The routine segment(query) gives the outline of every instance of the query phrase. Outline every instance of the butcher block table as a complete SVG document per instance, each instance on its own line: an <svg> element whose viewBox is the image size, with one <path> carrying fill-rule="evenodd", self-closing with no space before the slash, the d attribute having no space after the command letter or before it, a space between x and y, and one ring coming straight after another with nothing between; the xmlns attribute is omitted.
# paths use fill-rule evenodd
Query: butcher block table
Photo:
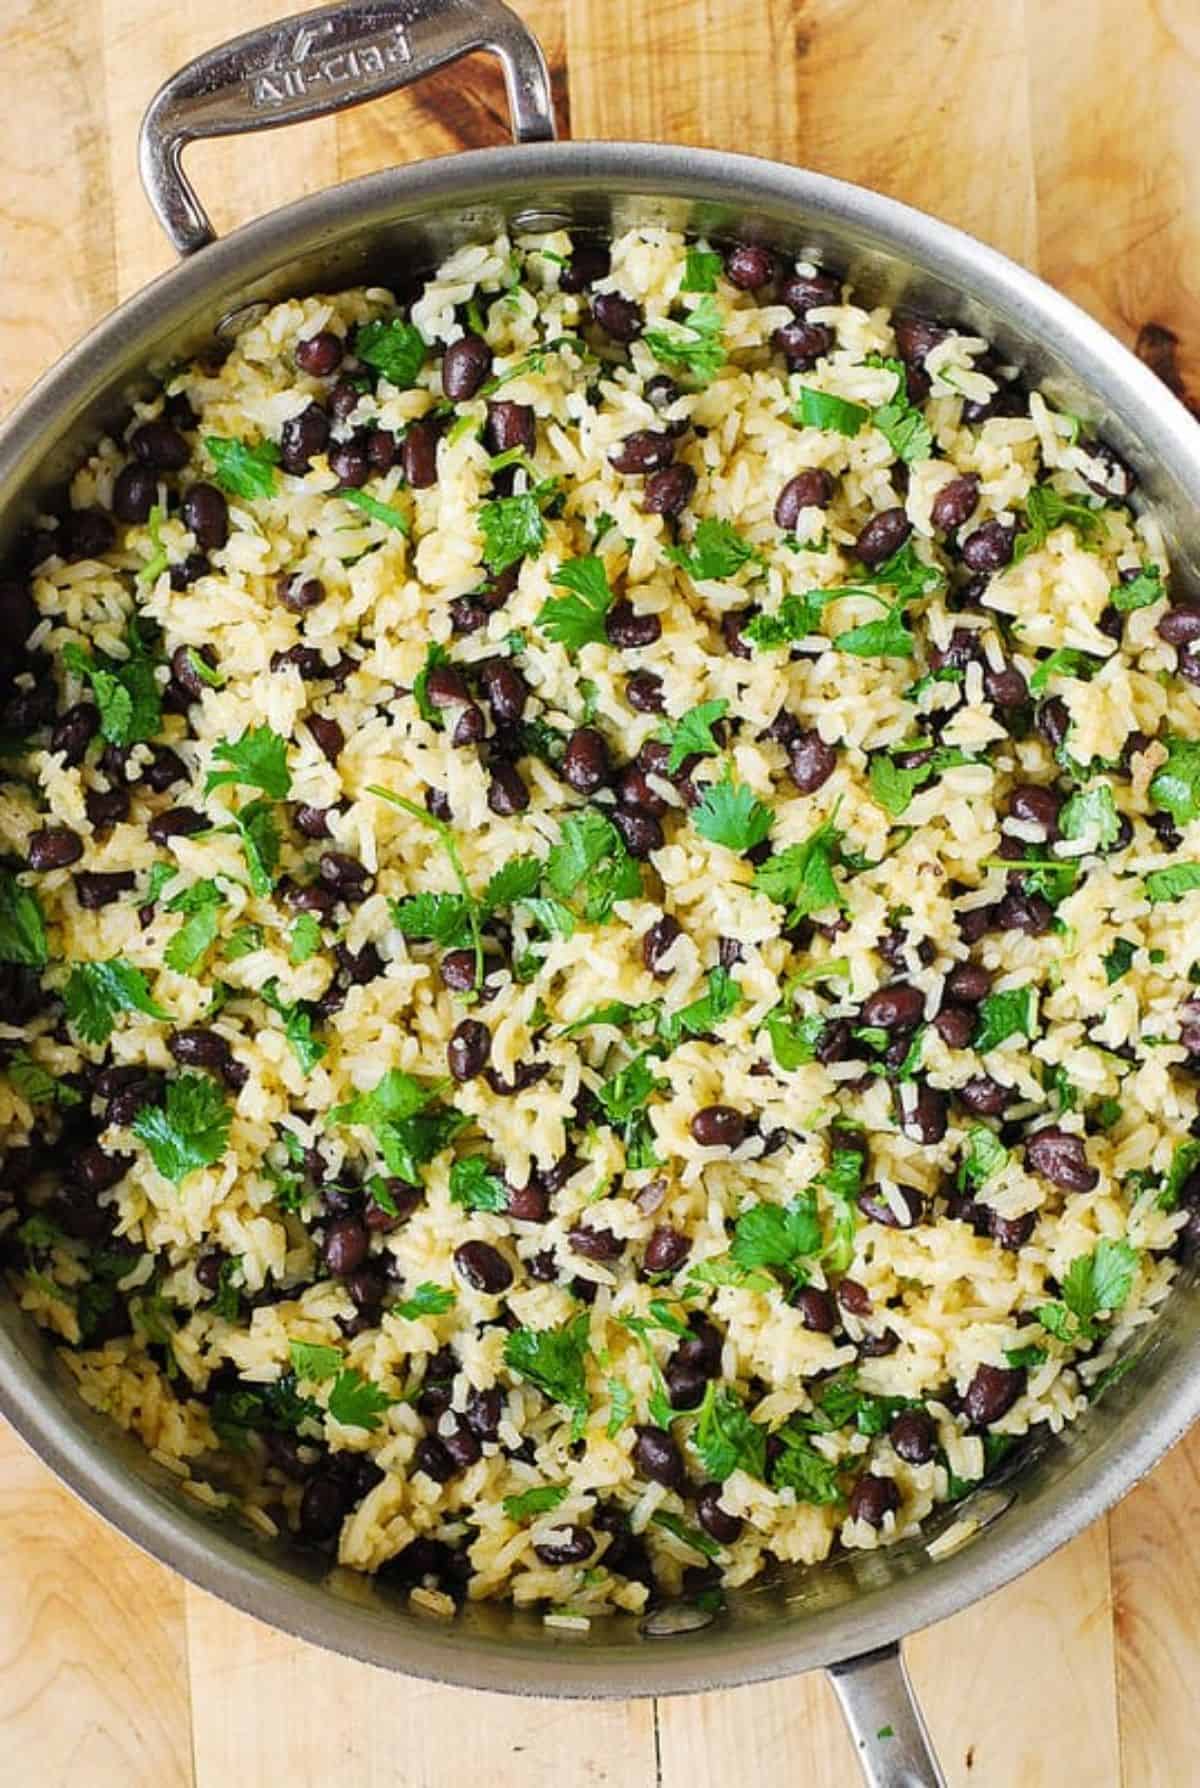
<svg viewBox="0 0 1200 1788"><path fill-rule="evenodd" d="M561 131L574 137L645 138L750 151L846 178L918 205L969 230L1061 286L1200 406L1200 4L1178 0L516 0L551 62ZM468 1693L387 1675L279 1635L186 1585L95 1519L0 1423L0 1781L22 1788L461 1788L854 1788L857 1765L822 1677L657 1703L559 1703ZM906 1654L947 1774L955 1788L1184 1788L1200 1780L1195 1732L1200 1643L1200 1431L1109 1517L1002 1593L911 1641ZM136 181L134 143L140 112L161 79L201 49L284 12L265 0L8 0L0 9L0 59L7 94L0 118L0 409L7 409L74 339L172 260ZM360 172L503 140L507 115L496 65L474 57L415 91L286 134L197 146L189 164L219 230Z"/></svg>

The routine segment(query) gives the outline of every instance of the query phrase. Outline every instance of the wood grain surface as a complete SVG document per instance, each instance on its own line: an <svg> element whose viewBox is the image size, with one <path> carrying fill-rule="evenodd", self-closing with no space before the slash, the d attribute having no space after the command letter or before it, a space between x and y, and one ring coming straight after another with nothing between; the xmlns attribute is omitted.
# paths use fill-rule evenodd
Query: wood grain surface
<svg viewBox="0 0 1200 1788"><path fill-rule="evenodd" d="M551 60L561 126L577 137L636 137L740 148L838 174L925 207L1040 269L1140 351L1186 400L1200 398L1200 7L1194 0L564 0L516 0ZM327 1788L452 1788L467 1779L489 1788L853 1788L856 1767L830 1694L820 1677L671 1702L584 1706L471 1695L386 1676L288 1640L186 1587L86 1513L7 1430L0 1429L0 1780L25 1788ZM1108 1519L1007 1591L910 1642L910 1665L953 1788L1184 1787L1199 1780L1192 1701L1200 1641L1200 1434L1182 1446ZM8 0L0 15L6 105L0 117L0 409L108 308L171 263L135 179L136 121L159 80L192 53L287 9L265 0ZM502 138L503 87L489 62L475 57L411 94L259 141L198 146L189 165L219 228L360 171Z"/></svg>

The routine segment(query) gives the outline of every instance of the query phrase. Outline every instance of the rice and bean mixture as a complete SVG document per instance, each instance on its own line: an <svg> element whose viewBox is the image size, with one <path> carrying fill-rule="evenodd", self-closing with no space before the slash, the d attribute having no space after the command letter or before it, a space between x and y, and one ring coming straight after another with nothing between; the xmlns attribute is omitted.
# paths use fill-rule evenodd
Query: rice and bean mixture
<svg viewBox="0 0 1200 1788"><path fill-rule="evenodd" d="M865 309L830 271L643 228L605 245L557 235L465 248L400 297L374 288L277 304L219 357L179 368L86 463L0 593L4 687L0 1246L16 1297L56 1337L84 1400L136 1434L192 1497L407 1585L419 1606L450 1613L458 1597L508 1596L561 1622L751 1580L766 1564L891 1543L970 1491L1027 1434L1073 1420L1113 1377L1162 1303L1200 1207L1194 943L1200 918L1200 608L1170 601L1164 544L1121 459L973 338L934 320Z"/></svg>

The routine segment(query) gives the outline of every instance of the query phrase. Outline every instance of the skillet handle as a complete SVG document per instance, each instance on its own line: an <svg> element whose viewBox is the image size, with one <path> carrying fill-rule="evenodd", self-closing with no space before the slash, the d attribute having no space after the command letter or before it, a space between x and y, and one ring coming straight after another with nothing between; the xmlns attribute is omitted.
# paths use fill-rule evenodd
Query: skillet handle
<svg viewBox="0 0 1200 1788"><path fill-rule="evenodd" d="M867 1788L947 1788L897 1644L891 1644L829 1666L828 1673L855 1743Z"/></svg>
<svg viewBox="0 0 1200 1788"><path fill-rule="evenodd" d="M503 0L347 0L261 26L197 57L165 82L148 106L139 135L139 167L145 190L160 223L180 254L189 255L214 240L214 230L181 165L182 150L195 139L263 130L320 117L394 91L473 51L488 50L501 61L516 142L553 140L555 129L548 70L538 41Z"/></svg>

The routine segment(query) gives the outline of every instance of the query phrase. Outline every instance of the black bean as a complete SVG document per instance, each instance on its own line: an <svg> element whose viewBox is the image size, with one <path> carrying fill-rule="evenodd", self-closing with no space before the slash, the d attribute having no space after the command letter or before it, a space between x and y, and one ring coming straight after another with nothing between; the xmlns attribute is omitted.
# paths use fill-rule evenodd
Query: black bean
<svg viewBox="0 0 1200 1788"><path fill-rule="evenodd" d="M364 441L356 437L347 441L338 443L331 448L328 455L328 465L337 478L339 489L357 489L364 485L371 474L371 467Z"/></svg>
<svg viewBox="0 0 1200 1788"><path fill-rule="evenodd" d="M625 437L609 454L609 463L617 472L630 475L650 473L671 465L675 452L675 438L671 433L648 430L638 430Z"/></svg>
<svg viewBox="0 0 1200 1788"><path fill-rule="evenodd" d="M724 1486L721 1482L711 1481L701 1486L697 1494L697 1516L700 1526L720 1545L732 1545L741 1534L744 1524L742 1518L729 1513L721 1505L720 1499Z"/></svg>
<svg viewBox="0 0 1200 1788"><path fill-rule="evenodd" d="M948 1048L956 1050L964 1049L970 1046L975 1028L975 1016L968 1008L957 1006L946 1006L934 1017L933 1026Z"/></svg>
<svg viewBox="0 0 1200 1788"><path fill-rule="evenodd" d="M843 1278L837 1288L837 1298L840 1305L851 1314L861 1318L868 1316L873 1312L873 1306L869 1293L859 1282L849 1278Z"/></svg>
<svg viewBox="0 0 1200 1788"><path fill-rule="evenodd" d="M920 1222L924 1211L924 1201L921 1194L914 1188L902 1184L898 1189L901 1202L905 1208L906 1217L899 1217L878 1186L865 1186L858 1196L858 1206L864 1216L884 1227L908 1229Z"/></svg>
<svg viewBox="0 0 1200 1788"><path fill-rule="evenodd" d="M995 914L997 926L1002 930L1016 930L1032 935L1039 935L1049 930L1054 921L1054 909L1042 895L1019 888L1009 889L998 904Z"/></svg>
<svg viewBox="0 0 1200 1788"><path fill-rule="evenodd" d="M625 1244L622 1238L616 1236L609 1230L584 1224L578 1224L568 1231L567 1242L572 1251L587 1259L601 1263L608 1263L620 1258L624 1251Z"/></svg>
<svg viewBox="0 0 1200 1788"><path fill-rule="evenodd" d="M857 1046L852 1039L850 1020L840 1018L829 1021L824 1027L815 1047L816 1059L823 1064L846 1060Z"/></svg>
<svg viewBox="0 0 1200 1788"><path fill-rule="evenodd" d="M348 1511L342 1481L329 1472L323 1472L312 1477L305 1486L300 1505L299 1523L302 1536L313 1543L322 1543L336 1537Z"/></svg>
<svg viewBox="0 0 1200 1788"><path fill-rule="evenodd" d="M464 1410L464 1421L480 1441L497 1441L498 1429L503 1413L504 1402L501 1390L497 1386L484 1389L473 1388L468 1394Z"/></svg>
<svg viewBox="0 0 1200 1788"><path fill-rule="evenodd" d="M1013 665L997 670L987 663L984 669L984 682L985 692L989 700L1000 708L1017 708L1023 706L1029 699L1028 685L1022 672Z"/></svg>
<svg viewBox="0 0 1200 1788"><path fill-rule="evenodd" d="M554 1530L560 1536L552 1541L545 1541L535 1544L534 1551L541 1562L551 1567L581 1564L591 1558L596 1549L596 1539L591 1531L577 1524L564 1524Z"/></svg>
<svg viewBox="0 0 1200 1788"><path fill-rule="evenodd" d="M76 893L80 906L86 910L99 910L126 894L133 892L136 885L136 876L132 871L104 873L94 872L81 872L75 876Z"/></svg>
<svg viewBox="0 0 1200 1788"><path fill-rule="evenodd" d="M822 468L805 470L792 477L781 490L774 507L774 521L781 529L790 530L795 528L803 509L811 507L826 508L832 499L834 492L834 483L830 474Z"/></svg>
<svg viewBox="0 0 1200 1788"><path fill-rule="evenodd" d="M1008 811L1017 820L1038 826L1045 841L1058 837L1058 820L1065 799L1058 791L1042 785L1018 784L1010 792L1008 799Z"/></svg>
<svg viewBox="0 0 1200 1788"><path fill-rule="evenodd" d="M607 782L611 773L605 736L594 727L582 726L573 731L563 757L561 769L564 779L575 792L584 796L592 795Z"/></svg>
<svg viewBox="0 0 1200 1788"><path fill-rule="evenodd" d="M1019 1398L1025 1388L1026 1374L1024 1369L1008 1369L985 1364L978 1367L963 1396L962 1408L969 1421L978 1426L988 1426L1001 1419Z"/></svg>
<svg viewBox="0 0 1200 1788"><path fill-rule="evenodd" d="M331 913L337 901L330 889L318 883L303 885L297 884L285 876L279 883L277 892L286 906L295 911L310 911L324 916Z"/></svg>
<svg viewBox="0 0 1200 1788"><path fill-rule="evenodd" d="M791 1296L790 1303L799 1311L803 1326L808 1330L819 1333L831 1333L836 1325L836 1313L833 1299L829 1293L813 1286L802 1286Z"/></svg>
<svg viewBox="0 0 1200 1788"><path fill-rule="evenodd" d="M660 617L656 614L635 610L631 602L621 598L609 608L605 623L606 638L611 645L620 650L635 650L654 644L661 637L662 625Z"/></svg>
<svg viewBox="0 0 1200 1788"><path fill-rule="evenodd" d="M353 951L347 943L340 942L335 945L334 954L340 969L351 985L366 985L383 973L384 964L377 948L370 942L364 943L358 951Z"/></svg>
<svg viewBox="0 0 1200 1788"><path fill-rule="evenodd" d="M320 579L301 573L281 573L276 582L276 594L284 606L292 613L302 614L317 606L326 599L325 586Z"/></svg>
<svg viewBox="0 0 1200 1788"><path fill-rule="evenodd" d="M1053 696L1039 706L1035 718L1037 730L1050 746L1056 750L1063 745L1070 727L1069 711L1061 697Z"/></svg>
<svg viewBox="0 0 1200 1788"><path fill-rule="evenodd" d="M122 1179L132 1165L133 1157L128 1154L108 1152L95 1142L84 1146L71 1157L68 1166L69 1178L86 1192L97 1194L110 1189Z"/></svg>
<svg viewBox="0 0 1200 1788"><path fill-rule="evenodd" d="M887 1515L896 1512L900 1506L900 1492L894 1480L866 1472L857 1479L850 1493L848 1504L848 1512L851 1519L864 1521L877 1528L882 1526Z"/></svg>
<svg viewBox="0 0 1200 1788"><path fill-rule="evenodd" d="M1124 501L1131 495L1136 485L1136 478L1131 467L1111 446L1100 440L1091 439L1080 442L1080 447L1097 463L1100 477L1084 476L1089 488L1097 494L1110 500Z"/></svg>
<svg viewBox="0 0 1200 1788"><path fill-rule="evenodd" d="M612 820L622 839L627 850L632 857L643 860L662 847L664 842L664 834L660 819L654 814L641 809L619 807L612 814Z"/></svg>
<svg viewBox="0 0 1200 1788"><path fill-rule="evenodd" d="M647 479L642 493L641 506L644 513L673 517L678 516L688 504L695 490L697 479L695 471L686 463L675 463L651 474Z"/></svg>
<svg viewBox="0 0 1200 1788"><path fill-rule="evenodd" d="M1088 1164L1083 1138L1052 1126L1037 1131L1025 1140L1025 1162L1031 1170L1067 1191L1088 1192L1098 1184L1098 1172Z"/></svg>
<svg viewBox="0 0 1200 1788"><path fill-rule="evenodd" d="M431 420L418 419L409 425L401 445L401 462L404 479L414 490L435 486L438 478L437 461L438 429Z"/></svg>
<svg viewBox="0 0 1200 1788"><path fill-rule="evenodd" d="M977 942L989 931L996 928L997 916L997 907L993 905L975 907L956 914L956 920L960 935L968 945Z"/></svg>
<svg viewBox="0 0 1200 1788"><path fill-rule="evenodd" d="M927 1145L933 1145L943 1140L947 1125L947 1098L944 1092L923 1083L918 1085L912 1102L902 1104L904 1134L911 1139Z"/></svg>
<svg viewBox="0 0 1200 1788"><path fill-rule="evenodd" d="M478 1020L464 1019L455 1029L447 1046L447 1060L451 1075L457 1082L465 1082L479 1075L489 1059L491 1046L491 1034L487 1026Z"/></svg>
<svg viewBox="0 0 1200 1788"><path fill-rule="evenodd" d="M329 393L328 408L334 419L340 422L346 422L360 404L363 394L349 378L340 378Z"/></svg>
<svg viewBox="0 0 1200 1788"><path fill-rule="evenodd" d="M506 1213L516 1221L542 1223L549 1217L549 1199L543 1186L535 1179L531 1179L524 1187L508 1187Z"/></svg>
<svg viewBox="0 0 1200 1788"><path fill-rule="evenodd" d="M690 1124L691 1134L696 1142L702 1147L724 1147L735 1150L742 1142L747 1132L747 1120L743 1114L730 1106L715 1104L702 1108L693 1114Z"/></svg>
<svg viewBox="0 0 1200 1788"><path fill-rule="evenodd" d="M668 1430L652 1425L637 1425L636 1438L632 1456L635 1468L641 1476L675 1490L682 1490L685 1481L683 1460L676 1443Z"/></svg>
<svg viewBox="0 0 1200 1788"><path fill-rule="evenodd" d="M454 1253L454 1262L460 1274L471 1287L481 1292L497 1295L507 1290L513 1282L512 1268L502 1254L489 1243L477 1239L461 1244Z"/></svg>
<svg viewBox="0 0 1200 1788"><path fill-rule="evenodd" d="M956 1090L958 1099L974 1114L987 1116L1001 1116L1005 1110L1012 1096L1011 1092L984 1073L972 1078Z"/></svg>
<svg viewBox="0 0 1200 1788"><path fill-rule="evenodd" d="M443 1447L457 1470L467 1470L482 1457L482 1449L478 1438L464 1420L458 1418L454 1429L449 1433L440 1436Z"/></svg>
<svg viewBox="0 0 1200 1788"><path fill-rule="evenodd" d="M95 507L71 510L64 519L60 528L62 550L65 557L75 561L98 558L111 549L114 543L115 533L111 519L105 511Z"/></svg>
<svg viewBox="0 0 1200 1788"><path fill-rule="evenodd" d="M769 283L775 274L775 261L771 251L760 244L735 244L725 253L724 265L726 278L737 288L748 291L757 291Z"/></svg>
<svg viewBox="0 0 1200 1788"><path fill-rule="evenodd" d="M163 793L176 784L189 779L189 773L183 761L175 751L165 745L151 746L151 761L142 769L139 781L154 792Z"/></svg>
<svg viewBox="0 0 1200 1788"><path fill-rule="evenodd" d="M425 684L425 695L431 706L440 709L459 706L470 701L470 693L463 671L456 665L443 663L432 666L428 672Z"/></svg>
<svg viewBox="0 0 1200 1788"><path fill-rule="evenodd" d="M529 694L528 686L522 673L507 659L491 659L478 664L476 668L483 694L491 707L497 726L512 726L521 720Z"/></svg>
<svg viewBox="0 0 1200 1788"><path fill-rule="evenodd" d="M530 406L500 399L488 401L486 423L483 437L484 443L491 454L501 454L518 448L532 455L536 445L536 423L534 409Z"/></svg>
<svg viewBox="0 0 1200 1788"><path fill-rule="evenodd" d="M626 766L617 780L617 795L620 806L633 810L639 810L660 817L668 810L668 803L659 795L650 782L648 772L639 763L635 762Z"/></svg>
<svg viewBox="0 0 1200 1788"><path fill-rule="evenodd" d="M78 834L66 827L52 827L33 832L29 837L27 851L27 864L29 869L41 873L66 867L80 859L83 853L83 843Z"/></svg>
<svg viewBox="0 0 1200 1788"><path fill-rule="evenodd" d="M652 1233L646 1245L642 1262L647 1272L655 1273L676 1270L691 1253L692 1243L690 1238L678 1230L666 1225L659 1225Z"/></svg>
<svg viewBox="0 0 1200 1788"><path fill-rule="evenodd" d="M1200 640L1200 604L1180 603L1168 608L1158 621L1156 631L1165 642L1177 648L1190 645Z"/></svg>
<svg viewBox="0 0 1200 1788"><path fill-rule="evenodd" d="M443 982L452 992L468 992L476 986L474 950L464 948L448 952L442 959L440 970Z"/></svg>
<svg viewBox="0 0 1200 1788"><path fill-rule="evenodd" d="M481 708L473 702L463 708L457 718L451 737L451 746L461 749L478 745L486 735L486 722Z"/></svg>
<svg viewBox="0 0 1200 1788"><path fill-rule="evenodd" d="M836 340L833 330L823 324L797 320L785 324L776 329L771 336L771 346L784 357L789 371L807 370L813 366L819 358L832 350Z"/></svg>
<svg viewBox="0 0 1200 1788"><path fill-rule="evenodd" d="M1016 536L1016 529L997 520L991 520L974 531L961 543L961 561L971 572L988 573L997 571L1008 565L1012 558Z"/></svg>
<svg viewBox="0 0 1200 1788"><path fill-rule="evenodd" d="M613 340L622 343L629 343L641 335L644 324L644 314L641 305L621 293L610 292L595 295L591 303L592 314L598 325Z"/></svg>
<svg viewBox="0 0 1200 1788"><path fill-rule="evenodd" d="M918 1465L927 1463L933 1458L936 1444L936 1430L932 1419L926 1412L919 1410L904 1410L894 1419L889 1430L889 1438L896 1453L909 1464Z"/></svg>
<svg viewBox="0 0 1200 1788"><path fill-rule="evenodd" d="M921 316L895 316L892 321L899 356L908 364L922 365L929 352L947 338L950 332L948 328Z"/></svg>
<svg viewBox="0 0 1200 1788"><path fill-rule="evenodd" d="M118 785L106 791L90 789L85 792L85 807L87 816L95 831L100 832L126 819L130 810L130 796L125 788Z"/></svg>
<svg viewBox="0 0 1200 1788"><path fill-rule="evenodd" d="M798 317L805 317L810 309L840 305L841 299L841 284L834 276L819 271L813 274L792 273L784 281L780 289L780 299Z"/></svg>
<svg viewBox="0 0 1200 1788"><path fill-rule="evenodd" d="M691 1336L680 1340L671 1357L673 1364L697 1368L708 1378L716 1376L721 1370L723 1343L721 1333L711 1321L700 1312L694 1312L688 1316L688 1325L692 1332Z"/></svg>
<svg viewBox="0 0 1200 1788"><path fill-rule="evenodd" d="M1032 1212L1013 1218L1005 1218L990 1210L988 1216L988 1232L998 1245L1006 1250L1016 1252L1025 1246L1032 1234L1036 1223L1036 1214Z"/></svg>
<svg viewBox="0 0 1200 1788"><path fill-rule="evenodd" d="M789 772L798 790L804 794L811 793L823 786L835 769L837 761L836 748L824 741L817 729L810 727L797 734L787 746Z"/></svg>
<svg viewBox="0 0 1200 1788"><path fill-rule="evenodd" d="M173 679L191 699L200 699L206 686L196 667L196 662L200 661L211 670L215 670L217 663L216 653L210 644L199 647L181 645L171 654L170 666Z"/></svg>
<svg viewBox="0 0 1200 1788"><path fill-rule="evenodd" d="M701 1403L704 1397L709 1376L697 1366L673 1359L668 1365L665 1374L671 1406L677 1410L694 1409Z"/></svg>
<svg viewBox="0 0 1200 1788"><path fill-rule="evenodd" d="M368 1231L360 1219L353 1216L345 1216L330 1225L327 1231L322 1252L324 1263L329 1272L339 1277L345 1277L357 1270L367 1258L369 1245Z"/></svg>
<svg viewBox="0 0 1200 1788"><path fill-rule="evenodd" d="M152 842L164 845L176 837L193 835L208 828L210 822L206 815L190 808L180 806L167 809L151 818L147 826L147 834Z"/></svg>
<svg viewBox="0 0 1200 1788"><path fill-rule="evenodd" d="M214 1031L200 1027L191 1027L176 1031L168 1038L168 1047L174 1059L182 1065L221 1071L230 1060L230 1046L226 1039Z"/></svg>
<svg viewBox="0 0 1200 1788"><path fill-rule="evenodd" d="M208 1250L200 1256L196 1263L195 1272L196 1278L202 1287L211 1292L216 1292L220 1285L222 1270L229 1257L219 1247Z"/></svg>
<svg viewBox="0 0 1200 1788"><path fill-rule="evenodd" d="M979 478L975 473L953 479L941 487L931 505L931 520L936 529L947 532L959 527L969 519L978 502Z"/></svg>
<svg viewBox="0 0 1200 1788"><path fill-rule="evenodd" d="M644 965L659 979L665 978L671 972L660 968L661 958L666 955L681 931L680 923L673 915L664 914L647 930L642 939L642 956Z"/></svg>
<svg viewBox="0 0 1200 1788"><path fill-rule="evenodd" d="M318 807L306 804L301 804L296 807L293 818L297 829L304 836L311 839L323 839L330 837L329 817L336 809Z"/></svg>
<svg viewBox="0 0 1200 1788"><path fill-rule="evenodd" d="M324 852L319 861L319 872L322 883L338 898L348 903L358 902L365 898L369 890L368 885L373 879L370 872L359 860L347 854L338 852Z"/></svg>
<svg viewBox="0 0 1200 1788"><path fill-rule="evenodd" d="M167 471L179 471L186 465L190 456L190 449L183 435L168 422L159 420L144 423L135 429L129 440L129 446L134 457L144 465Z"/></svg>
<svg viewBox="0 0 1200 1788"><path fill-rule="evenodd" d="M492 351L484 339L474 333L467 333L445 350L442 366L442 385L445 396L455 402L471 399L490 375L493 361Z"/></svg>
<svg viewBox="0 0 1200 1788"><path fill-rule="evenodd" d="M295 361L300 369L316 377L327 377L335 371L342 359L344 348L341 338L329 330L323 330L298 342L295 351Z"/></svg>
<svg viewBox="0 0 1200 1788"><path fill-rule="evenodd" d="M65 711L55 724L50 737L50 752L62 754L66 766L74 767L82 762L88 745L99 729L99 711L92 702L81 701Z"/></svg>
<svg viewBox="0 0 1200 1788"><path fill-rule="evenodd" d="M311 713L305 716L305 722L311 735L328 762L335 763L345 743L344 734L341 724L331 717L315 713Z"/></svg>
<svg viewBox="0 0 1200 1788"><path fill-rule="evenodd" d="M382 474L390 471L395 463L398 445L398 437L389 430L378 427L366 431L363 442L368 463L372 471ZM433 483L437 472L425 479L411 477L406 469L405 476L409 484ZM411 424L413 430L427 430L432 427L428 422L422 421ZM431 434L432 446L436 448L437 432L434 428Z"/></svg>
<svg viewBox="0 0 1200 1788"><path fill-rule="evenodd" d="M186 555L183 561L169 566L169 584L173 591L180 592L191 587L199 578L207 575L211 570L211 563L205 555L199 552L193 552Z"/></svg>
<svg viewBox="0 0 1200 1788"><path fill-rule="evenodd" d="M487 799L490 810L503 818L525 810L529 805L529 792L516 766L503 760L497 760L492 763Z"/></svg>
<svg viewBox="0 0 1200 1788"><path fill-rule="evenodd" d="M212 483L201 481L187 487L181 499L180 512L184 524L192 533L199 547L206 551L218 550L227 543L229 528L228 506L224 494Z"/></svg>
<svg viewBox="0 0 1200 1788"><path fill-rule="evenodd" d="M661 713L664 709L662 678L650 670L639 670L630 674L626 683L626 698L632 708L639 712Z"/></svg>
<svg viewBox="0 0 1200 1788"><path fill-rule="evenodd" d="M284 422L280 437L280 463L286 472L297 475L307 472L312 458L325 450L329 437L329 421L326 412L319 404L312 403L297 415Z"/></svg>
<svg viewBox="0 0 1200 1788"><path fill-rule="evenodd" d="M358 1268L345 1276L344 1289L358 1311L373 1312L377 1316L387 1290L387 1284L382 1269L366 1265Z"/></svg>
<svg viewBox="0 0 1200 1788"><path fill-rule="evenodd" d="M905 1031L913 1029L922 1019L925 1001L922 993L906 981L898 981L873 992L864 1002L861 1009L861 1022L864 1026L892 1031Z"/></svg>
<svg viewBox="0 0 1200 1788"><path fill-rule="evenodd" d="M608 275L611 267L611 254L607 245L599 243L583 243L576 246L566 265L559 269L559 289L566 293L575 294Z"/></svg>
<svg viewBox="0 0 1200 1788"><path fill-rule="evenodd" d="M418 1444L413 1453L411 1468L414 1473L423 1473L437 1483L444 1484L454 1476L458 1468L441 1439L434 1435L427 1435Z"/></svg>
<svg viewBox="0 0 1200 1788"><path fill-rule="evenodd" d="M893 507L878 513L863 528L856 541L855 550L860 560L869 567L877 567L894 554L909 538L913 527L903 508Z"/></svg>
<svg viewBox="0 0 1200 1788"><path fill-rule="evenodd" d="M123 522L134 524L145 523L157 498L158 480L153 470L146 465L130 462L118 475L114 483L112 505L114 514Z"/></svg>

